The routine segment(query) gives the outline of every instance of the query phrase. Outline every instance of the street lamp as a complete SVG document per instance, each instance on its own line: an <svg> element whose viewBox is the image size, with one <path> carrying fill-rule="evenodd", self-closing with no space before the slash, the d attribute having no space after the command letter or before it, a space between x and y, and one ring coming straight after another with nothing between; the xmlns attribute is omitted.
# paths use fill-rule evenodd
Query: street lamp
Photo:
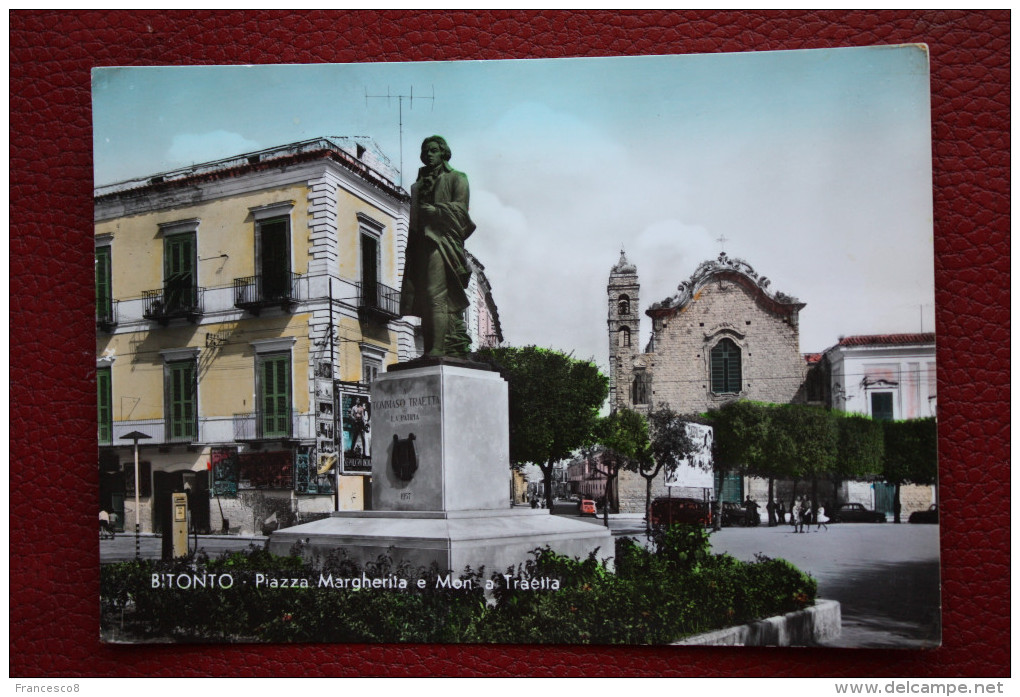
<svg viewBox="0 0 1020 697"><path fill-rule="evenodd" d="M132 439L134 444L134 474L135 508L135 540L136 560L140 558L140 503L139 458L139 447L138 442L142 439L151 439L151 436L138 431L134 431L120 437L123 439Z"/></svg>

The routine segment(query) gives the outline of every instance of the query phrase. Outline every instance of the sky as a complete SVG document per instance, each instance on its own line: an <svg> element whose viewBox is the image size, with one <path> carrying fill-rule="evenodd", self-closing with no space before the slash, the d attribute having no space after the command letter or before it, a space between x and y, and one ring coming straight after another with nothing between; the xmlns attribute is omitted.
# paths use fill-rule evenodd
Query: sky
<svg viewBox="0 0 1020 697"><path fill-rule="evenodd" d="M478 227L466 246L485 266L508 344L550 347L608 367L606 283L622 249L639 270L641 310L674 294L701 262L723 252L746 261L777 290L807 303L800 316L801 352L820 352L845 335L934 331L931 144L928 56L923 45L701 55L536 60L199 67L104 68L93 71L95 184L102 185L320 136L370 136L401 170L405 189L416 178L420 141L432 134L444 135L452 148L451 166L466 173L471 187L471 215ZM640 343L649 340L650 324L645 317ZM413 93L415 99L375 98Z"/></svg>

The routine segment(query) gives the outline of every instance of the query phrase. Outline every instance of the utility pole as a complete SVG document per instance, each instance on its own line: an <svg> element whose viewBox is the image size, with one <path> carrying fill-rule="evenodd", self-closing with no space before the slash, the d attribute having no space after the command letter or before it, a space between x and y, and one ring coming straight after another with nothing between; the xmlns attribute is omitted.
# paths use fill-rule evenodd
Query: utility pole
<svg viewBox="0 0 1020 697"><path fill-rule="evenodd" d="M402 109L405 98L408 101L409 107L413 109L413 105L415 98L412 85L408 94L391 94L388 86L386 95L369 95L366 88L365 97L367 106L369 99L386 99L388 106L394 98L398 101L399 145L399 180L398 185L402 187L403 159L403 149L402 142L403 126ZM426 97L417 97L418 100L430 100L434 109L434 86L432 92L432 96Z"/></svg>

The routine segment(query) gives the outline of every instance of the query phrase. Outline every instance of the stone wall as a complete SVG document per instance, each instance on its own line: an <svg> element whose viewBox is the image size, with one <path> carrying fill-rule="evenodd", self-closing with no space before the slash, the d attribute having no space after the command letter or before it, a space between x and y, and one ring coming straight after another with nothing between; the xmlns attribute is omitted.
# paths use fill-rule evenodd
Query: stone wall
<svg viewBox="0 0 1020 697"><path fill-rule="evenodd" d="M716 279L703 286L689 304L663 320L654 337L654 354L648 357L652 374L652 404L667 403L679 413L702 413L719 407L735 398L777 403L788 403L796 400L804 380L806 365L800 353L797 322L778 315L757 302L751 290L731 280ZM741 350L741 393L718 395L711 391L709 356L711 349L724 338L732 340Z"/></svg>

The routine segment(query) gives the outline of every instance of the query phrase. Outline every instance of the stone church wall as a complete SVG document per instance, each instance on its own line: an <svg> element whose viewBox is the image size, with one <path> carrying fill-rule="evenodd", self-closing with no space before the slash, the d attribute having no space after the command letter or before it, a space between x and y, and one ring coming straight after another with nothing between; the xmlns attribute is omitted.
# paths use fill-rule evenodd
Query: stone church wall
<svg viewBox="0 0 1020 697"><path fill-rule="evenodd" d="M762 307L742 284L730 280L714 279L701 288L688 305L662 321L665 325L654 335L655 354L648 357L652 374L652 404L666 403L679 413L702 413L719 407L736 397L764 402L785 403L796 401L807 371L799 349L798 329L786 319ZM742 377L740 395L716 395L711 392L709 352L722 338L729 338L740 348Z"/></svg>

